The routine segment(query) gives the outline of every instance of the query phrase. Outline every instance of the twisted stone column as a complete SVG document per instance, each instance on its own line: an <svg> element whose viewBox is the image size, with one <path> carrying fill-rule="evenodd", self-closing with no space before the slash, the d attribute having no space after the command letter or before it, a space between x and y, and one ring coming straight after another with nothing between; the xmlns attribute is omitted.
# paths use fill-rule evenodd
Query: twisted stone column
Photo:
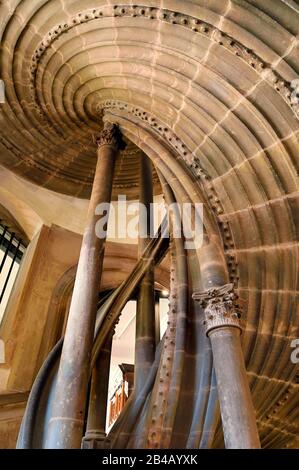
<svg viewBox="0 0 299 470"><path fill-rule="evenodd" d="M106 234L102 234L101 238L96 235L95 228L98 217L95 213L96 207L101 203L109 203L111 199L113 176L115 160L118 151L123 145L120 133L117 127L110 123L106 123L97 140L98 148L98 158L87 217L86 227L84 232L72 298L58 374L52 416L50 420L46 444L46 448L80 448L82 439L87 392L90 375L90 359L93 341L98 299L102 270Z"/></svg>
<svg viewBox="0 0 299 470"><path fill-rule="evenodd" d="M193 293L193 299L200 302L200 306L204 309L206 332L211 341L217 384L225 443L226 448L240 449L245 448L260 448L260 443L256 423L255 414L247 378L240 338L241 329L239 318L239 314L235 311L233 303L234 297L233 284L226 285L209 289L205 292Z"/></svg>

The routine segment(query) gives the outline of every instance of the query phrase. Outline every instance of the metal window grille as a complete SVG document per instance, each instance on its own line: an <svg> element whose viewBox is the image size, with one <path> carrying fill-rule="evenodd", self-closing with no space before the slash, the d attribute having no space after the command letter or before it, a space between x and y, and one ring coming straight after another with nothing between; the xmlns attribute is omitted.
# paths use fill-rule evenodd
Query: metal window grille
<svg viewBox="0 0 299 470"><path fill-rule="evenodd" d="M5 225L0 223L0 307L2 311L5 306L12 289L15 278L19 268L20 263L26 249L24 244L20 238Z"/></svg>

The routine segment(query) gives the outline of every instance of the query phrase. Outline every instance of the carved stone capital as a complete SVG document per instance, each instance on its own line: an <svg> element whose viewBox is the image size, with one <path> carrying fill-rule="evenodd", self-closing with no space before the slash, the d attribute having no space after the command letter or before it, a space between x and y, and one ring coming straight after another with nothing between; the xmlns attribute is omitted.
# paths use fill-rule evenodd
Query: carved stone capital
<svg viewBox="0 0 299 470"><path fill-rule="evenodd" d="M99 148L105 145L113 146L115 150L123 150L125 147L125 143L122 138L122 135L117 125L107 121L107 122L104 123L104 127L100 133L96 136L96 142Z"/></svg>
<svg viewBox="0 0 299 470"><path fill-rule="evenodd" d="M212 288L204 292L197 292L193 293L192 298L198 302L204 310L205 317L206 333L208 336L211 330L223 327L236 327L241 330L240 320L239 322L240 315L236 310L233 303L235 296L232 283L221 286Z"/></svg>

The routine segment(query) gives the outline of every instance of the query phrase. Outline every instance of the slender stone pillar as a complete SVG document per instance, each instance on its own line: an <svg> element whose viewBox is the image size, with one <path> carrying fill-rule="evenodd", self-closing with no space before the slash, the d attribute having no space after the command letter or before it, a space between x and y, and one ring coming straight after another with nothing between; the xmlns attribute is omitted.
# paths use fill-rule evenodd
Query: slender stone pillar
<svg viewBox="0 0 299 470"><path fill-rule="evenodd" d="M46 443L46 448L80 448L82 439L87 392L90 375L90 359L93 341L98 298L103 262L105 239L105 234L100 237L96 236L95 227L98 218L95 214L96 207L101 203L109 203L111 199L113 177L115 158L122 144L121 136L117 127L110 123L106 123L97 140L98 146L98 158L88 212L86 226L83 237L69 315L58 373L53 410L49 425Z"/></svg>
<svg viewBox="0 0 299 470"><path fill-rule="evenodd" d="M193 299L199 301L204 310L206 330L207 334L211 341L217 384L225 443L226 448L238 449L253 448L260 448L260 445L254 409L247 378L240 338L241 331L238 313L234 310L233 301L234 297L233 284L227 284L223 286L212 288L207 291L193 294Z"/></svg>
<svg viewBox="0 0 299 470"><path fill-rule="evenodd" d="M137 303L136 322L135 364L135 377L134 388L137 393L142 389L147 377L155 355L155 310L154 287L154 265L152 263L140 284ZM151 213L151 204L153 200L152 169L152 165L149 158L143 155L140 160L140 202L146 209L146 213L141 210L139 218L139 255L141 256L150 239L152 218Z"/></svg>
<svg viewBox="0 0 299 470"><path fill-rule="evenodd" d="M109 382L111 353L113 335L110 334L99 354L92 372L92 376L90 392L90 396L86 432L82 442L82 449L100 448L104 448L103 443L106 436L106 428L107 406Z"/></svg>

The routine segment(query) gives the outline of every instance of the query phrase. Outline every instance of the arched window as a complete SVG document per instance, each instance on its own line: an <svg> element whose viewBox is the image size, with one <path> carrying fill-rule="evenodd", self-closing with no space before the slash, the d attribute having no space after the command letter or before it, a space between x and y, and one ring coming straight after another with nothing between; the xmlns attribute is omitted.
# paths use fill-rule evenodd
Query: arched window
<svg viewBox="0 0 299 470"><path fill-rule="evenodd" d="M9 230L9 227L0 223L0 322L1 322L9 297L14 284L15 279L19 269L20 263L25 251L25 246L21 239L13 232Z"/></svg>

